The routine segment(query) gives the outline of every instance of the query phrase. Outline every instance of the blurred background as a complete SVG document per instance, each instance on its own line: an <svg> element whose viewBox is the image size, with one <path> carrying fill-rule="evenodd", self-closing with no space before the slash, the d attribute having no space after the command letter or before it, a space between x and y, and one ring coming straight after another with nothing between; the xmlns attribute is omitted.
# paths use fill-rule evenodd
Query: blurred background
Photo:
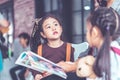
<svg viewBox="0 0 120 80"><path fill-rule="evenodd" d="M80 43L85 41L86 30L85 25L86 27L86 19L89 13L93 10L94 10L94 0L0 0L0 12L10 23L9 28L9 32L4 34L5 40L6 40L4 44L8 47L11 52L15 50L14 49L13 47L14 45L19 53L19 49L21 49L21 46L18 41L17 38L20 33L25 32L29 34L30 35L32 31L33 27L33 21L35 18L39 18L43 16L46 13L50 12L54 13L58 13L62 18L63 22L63 26L65 37L66 35L66 40L69 42L76 43ZM4 60L4 68L2 72L0 72L0 80L11 80L11 78L9 74L9 69L13 67L14 66L14 62L10 57Z"/></svg>
<svg viewBox="0 0 120 80"><path fill-rule="evenodd" d="M92 9L92 4L93 0L0 0L0 11L6 18L10 23L10 29L8 33L6 35L6 40L8 45L13 43L14 39L15 38L22 32L26 32L30 34L31 34L32 28L33 28L33 24L32 22L34 18L38 18L41 17L47 12L59 13L62 16L63 20L64 27L63 27L65 31L65 35L67 36L67 40L70 42L79 43L85 40L84 35L85 37L85 21L87 16L90 12Z"/></svg>

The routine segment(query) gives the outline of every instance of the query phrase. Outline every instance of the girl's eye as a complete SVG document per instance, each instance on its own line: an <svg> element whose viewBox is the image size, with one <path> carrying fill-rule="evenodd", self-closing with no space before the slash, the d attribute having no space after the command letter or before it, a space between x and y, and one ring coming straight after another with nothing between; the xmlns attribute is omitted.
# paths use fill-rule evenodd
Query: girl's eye
<svg viewBox="0 0 120 80"><path fill-rule="evenodd" d="M86 63L84 64L88 65L90 64Z"/></svg>
<svg viewBox="0 0 120 80"><path fill-rule="evenodd" d="M56 26L58 26L57 22L55 25Z"/></svg>
<svg viewBox="0 0 120 80"><path fill-rule="evenodd" d="M47 29L52 28L49 26L47 26Z"/></svg>

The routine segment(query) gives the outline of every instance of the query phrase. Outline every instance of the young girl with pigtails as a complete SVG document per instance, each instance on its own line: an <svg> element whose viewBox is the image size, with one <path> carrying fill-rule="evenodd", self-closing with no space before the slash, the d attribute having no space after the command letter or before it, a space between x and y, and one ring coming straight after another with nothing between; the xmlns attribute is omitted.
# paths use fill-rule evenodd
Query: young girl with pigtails
<svg viewBox="0 0 120 80"><path fill-rule="evenodd" d="M74 53L73 55L74 50L70 45L69 43L65 42L61 39L62 31L63 33L62 24L59 18L52 14L48 14L43 17L37 20L37 22L36 22L32 33L31 40L31 50L36 53L40 56L41 56L55 63L58 63L62 61L74 61ZM50 76L44 78L45 74L44 75L36 71L32 71L33 77L34 75L35 80L64 80L64 79L54 75L50 75ZM71 72L68 72L66 71L68 75L68 78L65 80L78 80L78 79L75 73ZM41 41L42 38L43 44Z"/></svg>
<svg viewBox="0 0 120 80"><path fill-rule="evenodd" d="M95 73L98 77L102 77L102 80L120 80L120 44L116 41L113 40L113 36L114 37L117 32L118 34L118 32L120 28L120 17L116 11L111 8L101 7L99 8L98 8L94 11L92 13L87 20L87 32L86 37L88 42L90 46L90 47L97 48L98 50L98 54L96 58L96 60L93 66L93 69Z"/></svg>

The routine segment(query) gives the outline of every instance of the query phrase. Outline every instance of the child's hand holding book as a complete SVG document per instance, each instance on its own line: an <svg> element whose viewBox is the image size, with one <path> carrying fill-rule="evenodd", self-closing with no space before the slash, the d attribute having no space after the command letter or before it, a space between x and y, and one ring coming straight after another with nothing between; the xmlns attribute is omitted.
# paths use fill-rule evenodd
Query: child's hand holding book
<svg viewBox="0 0 120 80"><path fill-rule="evenodd" d="M40 74L36 74L35 79L36 80L41 80L41 79L51 75L50 73L46 72Z"/></svg>

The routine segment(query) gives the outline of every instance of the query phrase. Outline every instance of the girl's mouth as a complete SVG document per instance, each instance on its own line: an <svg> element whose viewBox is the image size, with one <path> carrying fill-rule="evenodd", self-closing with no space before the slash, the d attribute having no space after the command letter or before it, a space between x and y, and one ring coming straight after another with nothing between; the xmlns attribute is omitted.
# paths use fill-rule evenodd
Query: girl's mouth
<svg viewBox="0 0 120 80"><path fill-rule="evenodd" d="M54 34L52 35L55 35L59 33L56 31L52 33Z"/></svg>

